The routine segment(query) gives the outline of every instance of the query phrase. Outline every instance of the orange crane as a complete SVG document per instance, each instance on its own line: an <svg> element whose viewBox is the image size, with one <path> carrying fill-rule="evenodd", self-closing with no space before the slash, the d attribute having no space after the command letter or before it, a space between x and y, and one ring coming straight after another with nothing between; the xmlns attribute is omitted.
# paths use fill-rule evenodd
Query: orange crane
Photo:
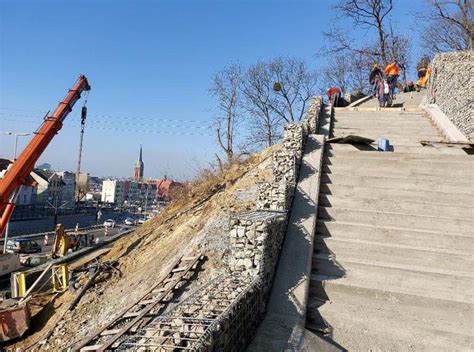
<svg viewBox="0 0 474 352"><path fill-rule="evenodd" d="M16 160L14 160L0 176L0 238L2 237L15 207L15 202L21 186L31 184L30 174L39 158L57 133L62 127L64 120L69 113L76 102L80 98L83 91L89 91L91 88L85 76L81 75L73 87L51 115L46 117L30 142ZM30 313L27 301L22 303L18 302L17 304L12 304L0 307L0 341L6 341L21 336L28 330L30 323ZM0 269L1 275L7 274L19 268L19 257L13 254L5 253L0 256Z"/></svg>
<svg viewBox="0 0 474 352"><path fill-rule="evenodd" d="M62 127L63 122L80 96L83 91L89 91L91 88L86 77L81 75L74 86L60 103L51 116L47 116L27 146L19 156L8 168L3 176L0 180L0 239L4 233L15 207L15 199L22 185L28 185L29 176L39 158L49 144Z"/></svg>

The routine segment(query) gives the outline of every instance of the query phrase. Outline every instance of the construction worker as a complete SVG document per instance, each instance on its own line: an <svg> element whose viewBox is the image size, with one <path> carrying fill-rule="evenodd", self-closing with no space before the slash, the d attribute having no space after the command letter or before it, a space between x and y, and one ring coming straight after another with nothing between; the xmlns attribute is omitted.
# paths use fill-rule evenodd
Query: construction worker
<svg viewBox="0 0 474 352"><path fill-rule="evenodd" d="M392 96L394 100L395 98L395 88L397 85L397 80L400 73L397 60L395 60L385 68L384 73L386 76L389 84L391 84L392 90Z"/></svg>
<svg viewBox="0 0 474 352"><path fill-rule="evenodd" d="M372 86L373 90L373 94L374 96L378 96L378 92L380 83L383 81L383 73L380 69L378 65L379 64L374 64L371 73L370 72L369 82Z"/></svg>
<svg viewBox="0 0 474 352"><path fill-rule="evenodd" d="M331 87L326 91L326 95L327 95L330 102L334 107L340 106L340 101L341 91L339 88L335 87Z"/></svg>
<svg viewBox="0 0 474 352"><path fill-rule="evenodd" d="M418 79L416 83L417 89L418 92L422 88L426 88L426 86L431 74L431 65L429 64L422 65L424 64L418 66Z"/></svg>

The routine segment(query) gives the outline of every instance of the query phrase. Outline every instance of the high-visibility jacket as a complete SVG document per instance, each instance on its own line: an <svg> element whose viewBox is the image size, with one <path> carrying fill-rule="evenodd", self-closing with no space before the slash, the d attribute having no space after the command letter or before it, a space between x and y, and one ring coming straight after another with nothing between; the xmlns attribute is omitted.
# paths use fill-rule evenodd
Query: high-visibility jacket
<svg viewBox="0 0 474 352"><path fill-rule="evenodd" d="M326 91L326 95L327 95L330 100L334 94L341 94L341 90L339 88L335 87L331 87Z"/></svg>
<svg viewBox="0 0 474 352"><path fill-rule="evenodd" d="M390 64L385 68L384 73L386 75L391 75L395 76L396 75L398 76L400 74L398 66L393 64Z"/></svg>

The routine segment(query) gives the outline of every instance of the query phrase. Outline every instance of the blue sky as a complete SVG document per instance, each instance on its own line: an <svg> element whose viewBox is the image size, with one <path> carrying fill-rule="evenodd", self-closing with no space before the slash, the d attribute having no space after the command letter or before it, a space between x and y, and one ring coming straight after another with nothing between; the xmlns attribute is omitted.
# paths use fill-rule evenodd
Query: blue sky
<svg viewBox="0 0 474 352"><path fill-rule="evenodd" d="M108 0L80 1L26 1L0 0L0 131L34 132L46 112L54 109L81 73L86 74L92 87L88 104L89 114L86 129L82 169L94 175L130 176L140 143L144 146L145 177L160 177L164 175L182 179L192 177L198 169L212 160L217 149L213 132L209 126L215 104L208 93L212 73L230 63L250 64L262 59L290 55L305 59L315 69L324 64L324 58L316 58L315 54L323 43L322 30L329 27L332 19L330 9L337 1L132 1ZM39 162L50 162L55 169L76 170L79 136L79 113L82 99L67 119L63 128L50 145ZM395 18L407 33L412 32L410 14L423 8L424 0L395 0ZM0 134L0 157L12 157L14 138ZM29 138L22 137L18 149L24 148ZM365 36L365 31L353 29L354 33Z"/></svg>

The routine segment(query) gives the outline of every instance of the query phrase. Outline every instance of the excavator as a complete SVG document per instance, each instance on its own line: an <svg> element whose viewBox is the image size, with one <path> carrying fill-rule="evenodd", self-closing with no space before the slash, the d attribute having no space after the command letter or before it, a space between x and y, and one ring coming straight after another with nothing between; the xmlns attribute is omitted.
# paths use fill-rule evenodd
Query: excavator
<svg viewBox="0 0 474 352"><path fill-rule="evenodd" d="M5 170L0 173L0 238L3 237L15 207L15 203L22 186L31 186L31 179L29 176L39 158L53 139L56 134L61 130L64 120L71 111L74 105L80 98L82 93L91 89L87 79L84 75L80 75L73 87L68 92L64 99L60 102L55 110L50 116L46 116L38 129L29 143L16 160L12 161ZM27 304L19 305L13 303L11 306L0 309L0 321L2 321L0 328L0 341L5 341L20 336L28 329L30 316ZM19 259L17 255L4 253L0 255L0 275L5 275L11 273L19 268Z"/></svg>

